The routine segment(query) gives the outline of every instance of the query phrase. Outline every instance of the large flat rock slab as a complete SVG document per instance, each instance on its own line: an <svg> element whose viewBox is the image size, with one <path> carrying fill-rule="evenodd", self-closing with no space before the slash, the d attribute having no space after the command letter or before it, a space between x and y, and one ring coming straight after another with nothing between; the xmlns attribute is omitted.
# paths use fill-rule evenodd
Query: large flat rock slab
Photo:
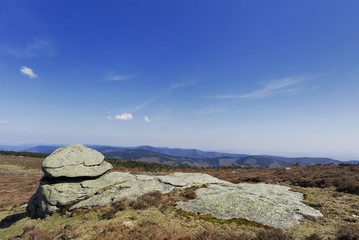
<svg viewBox="0 0 359 240"><path fill-rule="evenodd" d="M163 176L135 175L134 178L130 179L107 190L100 194L95 195L72 206L70 210L77 208L92 208L96 206L100 206L104 205L109 204L122 198L127 198L135 200L138 197L146 193L153 191L158 191L162 193L167 193L171 191L175 188L186 188L194 186L200 186L205 184L214 183L229 183L206 174L198 173L175 173Z"/></svg>
<svg viewBox="0 0 359 240"><path fill-rule="evenodd" d="M104 156L99 152L94 150L78 144L59 148L56 150L43 161L42 165L42 169L45 175L45 176L54 178L57 177L94 177L99 176L112 169L112 165L104 160Z"/></svg>
<svg viewBox="0 0 359 240"><path fill-rule="evenodd" d="M285 229L297 225L304 214L317 217L322 215L319 211L302 203L303 197L301 193L290 191L290 187L270 184L250 184L245 183L241 184L211 184L206 188L201 188L196 190L197 198L186 202L178 202L177 208L190 212L206 215L208 214L221 219L243 218L274 227Z"/></svg>

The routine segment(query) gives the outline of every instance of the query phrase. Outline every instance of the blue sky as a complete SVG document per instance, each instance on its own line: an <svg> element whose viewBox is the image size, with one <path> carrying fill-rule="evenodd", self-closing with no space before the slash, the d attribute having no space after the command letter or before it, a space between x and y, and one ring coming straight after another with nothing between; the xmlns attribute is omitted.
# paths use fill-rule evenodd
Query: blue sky
<svg viewBox="0 0 359 240"><path fill-rule="evenodd" d="M359 158L359 2L342 0L282 1L179 0L129 1L40 1L0 1L0 144L46 143L51 144L71 144L75 143L125 146L150 145L255 154L272 154L290 156L323 156L346 160Z"/></svg>

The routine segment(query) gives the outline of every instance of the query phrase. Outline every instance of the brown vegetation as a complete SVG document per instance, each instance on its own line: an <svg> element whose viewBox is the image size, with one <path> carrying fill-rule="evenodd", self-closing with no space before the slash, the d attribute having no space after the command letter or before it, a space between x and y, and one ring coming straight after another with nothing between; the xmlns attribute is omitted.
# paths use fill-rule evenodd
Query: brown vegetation
<svg viewBox="0 0 359 240"><path fill-rule="evenodd" d="M255 168L245 169L223 170L215 171L208 174L223 180L229 181L235 183L246 182L259 183L257 182L272 183L284 183L296 186L325 188L330 187L336 187L337 191L355 194L359 194L359 166L357 165L346 166L324 165L318 166L295 167L287 168Z"/></svg>
<svg viewBox="0 0 359 240"><path fill-rule="evenodd" d="M36 191L39 185L39 182L41 178L41 175L27 174L2 173L0 174L0 211L10 208L15 208L20 206L26 204L29 199Z"/></svg>
<svg viewBox="0 0 359 240"><path fill-rule="evenodd" d="M280 229L271 229L269 230L263 230L258 233L256 238L254 239L257 240L294 240L294 238L290 235L285 233Z"/></svg>
<svg viewBox="0 0 359 240"><path fill-rule="evenodd" d="M126 203L127 199L125 198L123 198L113 203L104 213L101 218L101 219L105 219L110 220L108 219L113 219L115 215L118 211L124 211L126 208Z"/></svg>
<svg viewBox="0 0 359 240"><path fill-rule="evenodd" d="M359 240L359 228L357 225L351 224L347 224L349 225L345 225L341 226L338 232L338 235L337 240Z"/></svg>
<svg viewBox="0 0 359 240"><path fill-rule="evenodd" d="M53 232L48 230L40 229L33 224L28 224L23 227L23 233L19 236L18 237L22 239L29 240L50 240L54 239L54 234Z"/></svg>
<svg viewBox="0 0 359 240"><path fill-rule="evenodd" d="M36 173L40 173L41 169L41 163L43 162L44 158L25 157L21 156L1 155L0 156L0 169L10 170L17 171L22 171L29 172L29 170L35 170Z"/></svg>
<svg viewBox="0 0 359 240"><path fill-rule="evenodd" d="M133 209L143 209L148 208L152 206L157 207L161 204L162 197L162 193L159 191L154 191L145 194L139 197L138 198L137 200L132 202L130 205Z"/></svg>

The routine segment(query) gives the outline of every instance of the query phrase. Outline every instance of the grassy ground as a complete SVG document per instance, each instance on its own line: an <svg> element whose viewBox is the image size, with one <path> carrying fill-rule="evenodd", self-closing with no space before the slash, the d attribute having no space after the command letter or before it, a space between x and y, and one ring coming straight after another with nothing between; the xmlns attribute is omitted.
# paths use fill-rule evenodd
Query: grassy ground
<svg viewBox="0 0 359 240"><path fill-rule="evenodd" d="M305 215L302 224L285 231L275 229L241 219L225 220L216 219L210 216L199 216L174 209L175 202L188 200L195 197L195 188L184 190L175 190L168 194L163 195L155 192L145 195L136 202L124 199L110 206L99 207L88 211L80 210L73 212L73 217L63 217L59 214L55 214L45 219L31 219L22 215L25 211L21 206L27 202L30 197L37 189L41 175L37 174L40 170L40 165L43 159L22 158L18 157L5 158L0 155L0 165L10 166L9 170L25 170L29 173L8 173L0 172L0 221L12 215L11 226L0 228L0 239L260 239L359 239L359 204L359 195L338 191L338 187L333 184L327 184L321 187L305 187L297 183L316 181L319 176L329 182L333 182L337 175L345 171L345 179L356 179L357 172L350 168L332 168L330 169L312 167L309 172L306 168L297 167L287 170L283 168L269 169L251 169L212 171L211 174L217 177L234 182L271 182L289 186L295 191L303 193L305 197L305 203L318 209L323 213L325 217L315 218ZM301 171L303 176L299 177ZM329 173L324 176L325 172Z"/></svg>
<svg viewBox="0 0 359 240"><path fill-rule="evenodd" d="M42 174L41 168L41 164L44 159L42 158L25 157L21 156L1 155L0 156L0 168L3 172L7 170L24 173Z"/></svg>

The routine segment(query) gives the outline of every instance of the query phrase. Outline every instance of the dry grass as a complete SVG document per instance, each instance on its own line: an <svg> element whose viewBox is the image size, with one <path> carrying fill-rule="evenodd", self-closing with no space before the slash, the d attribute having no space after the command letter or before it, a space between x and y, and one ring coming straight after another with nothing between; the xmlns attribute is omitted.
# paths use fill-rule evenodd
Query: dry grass
<svg viewBox="0 0 359 240"><path fill-rule="evenodd" d="M44 160L45 159L41 158L24 157L20 156L0 155L0 169L13 170L18 172L37 173L41 174L41 164Z"/></svg>
<svg viewBox="0 0 359 240"><path fill-rule="evenodd" d="M41 175L27 174L0 173L0 211L8 210L9 209L18 207L22 205L26 204L29 199L36 191L39 185L39 182L41 178Z"/></svg>

